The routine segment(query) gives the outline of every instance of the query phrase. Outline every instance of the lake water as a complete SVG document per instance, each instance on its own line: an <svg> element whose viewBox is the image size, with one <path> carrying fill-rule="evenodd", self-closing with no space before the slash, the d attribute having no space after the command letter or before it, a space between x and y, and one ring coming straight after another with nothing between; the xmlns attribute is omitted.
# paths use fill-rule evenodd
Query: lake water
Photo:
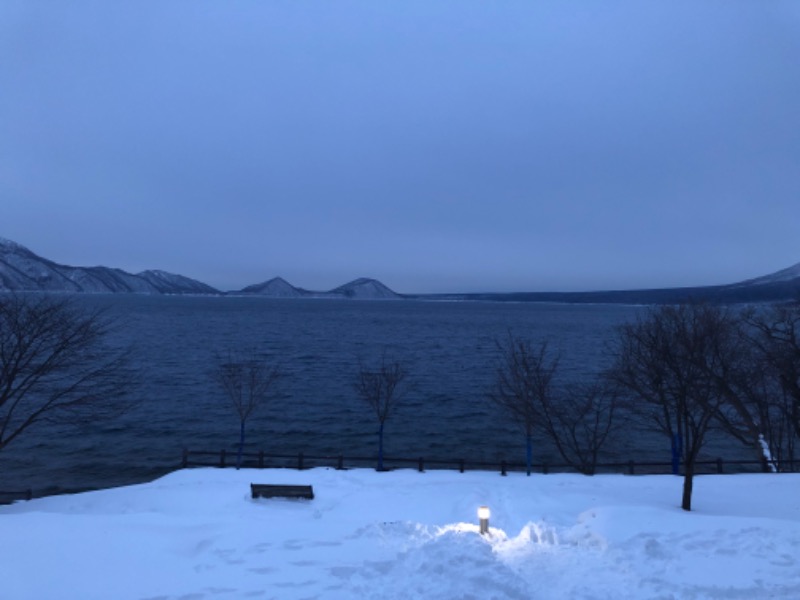
<svg viewBox="0 0 800 600"><path fill-rule="evenodd" d="M607 348L618 325L635 317L638 308L616 305L399 301L293 300L235 297L89 296L79 298L89 306L104 305L121 322L113 343L134 346L139 383L134 392L139 404L123 418L80 430L43 426L31 431L0 453L0 489L100 487L148 480L179 465L182 449L235 451L238 440L238 418L212 375L220 357L242 348L266 351L280 362L285 373L277 397L247 423L247 450L279 454L307 454L373 456L376 452L377 421L354 390L360 362L374 363L384 351L408 364L410 388L386 426L385 449L386 455L483 461L524 461L524 440L516 427L486 403L486 392L492 383L497 362L496 342L511 333L534 340L548 340L552 349L560 354L560 374L563 382L592 377L608 363ZM660 436L627 431L611 442L602 460L669 460L669 444ZM547 441L537 439L534 461L562 462Z"/></svg>

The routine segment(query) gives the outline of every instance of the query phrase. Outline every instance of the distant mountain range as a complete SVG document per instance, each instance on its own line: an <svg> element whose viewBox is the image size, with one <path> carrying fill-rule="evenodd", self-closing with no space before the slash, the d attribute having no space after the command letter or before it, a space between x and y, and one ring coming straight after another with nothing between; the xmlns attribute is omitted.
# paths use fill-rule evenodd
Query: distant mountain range
<svg viewBox="0 0 800 600"><path fill-rule="evenodd" d="M20 244L0 238L0 291L42 291L88 293L126 293L159 294L177 293L184 294L219 294L218 290L199 282L179 275L175 275L160 271L146 271L134 275L119 269L104 267L73 267L59 264L38 256Z"/></svg>
<svg viewBox="0 0 800 600"><path fill-rule="evenodd" d="M223 292L196 280L180 275L158 270L149 270L134 274L119 269L100 266L92 267L77 267L62 265L41 257L16 242L0 238L0 291L38 291L88 293L127 293L150 294L205 295L254 295L281 298L300 298L398 299L402 297L378 281L366 278L361 278L326 292L315 292L297 288L279 277L263 283L250 286L238 291Z"/></svg>
<svg viewBox="0 0 800 600"><path fill-rule="evenodd" d="M765 302L800 300L800 263L772 274L728 285L681 288L579 292L540 292L406 295L396 293L375 279L360 278L326 292L311 291L296 287L279 277L235 291L223 292L191 278L158 270L149 270L134 274L119 269L100 266L94 267L75 267L62 265L38 256L18 243L0 238L0 291L38 291L88 293L113 293L256 296L279 298L397 299L456 300L539 302L594 303L658 304L697 300L726 303Z"/></svg>

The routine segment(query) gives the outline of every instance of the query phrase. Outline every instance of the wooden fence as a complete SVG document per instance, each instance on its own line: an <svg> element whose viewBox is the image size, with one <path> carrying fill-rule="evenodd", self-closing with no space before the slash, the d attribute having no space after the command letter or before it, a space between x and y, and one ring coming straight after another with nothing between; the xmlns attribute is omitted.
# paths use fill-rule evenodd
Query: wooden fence
<svg viewBox="0 0 800 600"><path fill-rule="evenodd" d="M269 454L262 451L255 453L242 453L242 468L289 468L301 470L316 467L327 467L342 470L352 468L375 468L377 460L374 456L312 455L301 452L294 454ZM384 470L411 468L421 472L431 469L466 471L494 471L506 476L510 472L526 472L526 464L504 460L496 461L480 461L464 459L440 459L397 457L383 457ZM764 472L768 470L765 461L749 460L725 460L718 458L713 460L704 460L696 462L696 474L728 474L748 472ZM672 474L672 462L630 461L597 464L595 473L600 474L616 473L629 475L646 474ZM201 467L235 467L237 452L224 449L217 451L193 451L183 450L180 468ZM0 504L57 494L88 490L69 490L52 488L40 491L30 489L18 491L0 491ZM573 466L561 463L538 462L531 465L534 472L545 474L560 472L578 472ZM792 462L782 465L784 472L798 472L800 464Z"/></svg>

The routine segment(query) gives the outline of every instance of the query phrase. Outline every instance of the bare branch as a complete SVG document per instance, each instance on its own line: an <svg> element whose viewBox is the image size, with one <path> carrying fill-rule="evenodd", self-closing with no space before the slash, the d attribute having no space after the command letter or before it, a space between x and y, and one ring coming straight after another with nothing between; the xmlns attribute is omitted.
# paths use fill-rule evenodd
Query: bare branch
<svg viewBox="0 0 800 600"><path fill-rule="evenodd" d="M618 346L614 367L609 376L619 389L627 391L633 398L632 408L650 419L652 423L669 437L676 461L682 457L685 471L683 509L690 510L694 466L712 421L721 419L726 406L730 406L729 391L725 384L731 371L739 367L736 343L737 322L725 308L691 304L678 306L665 306L652 310L632 324L625 325L619 329Z"/></svg>
<svg viewBox="0 0 800 600"><path fill-rule="evenodd" d="M0 299L0 450L39 421L84 422L117 415L131 406L125 400L132 387L132 376L128 367L129 351L107 347L105 340L114 322L101 311L80 309L72 299L60 297L3 295Z"/></svg>
<svg viewBox="0 0 800 600"><path fill-rule="evenodd" d="M281 366L271 361L266 357L258 355L255 351L243 354L229 353L225 359L217 356L217 368L215 372L216 379L225 392L240 421L240 433L237 460L237 469L240 465L244 446L246 422L256 410L262 407L272 399L276 383L283 377L283 370Z"/></svg>
<svg viewBox="0 0 800 600"><path fill-rule="evenodd" d="M379 365L369 367L360 362L358 377L356 384L356 390L359 396L372 408L379 423L384 424L402 398L402 387L408 376L408 371L404 364L398 360L389 360L384 352Z"/></svg>
<svg viewBox="0 0 800 600"><path fill-rule="evenodd" d="M378 438L379 442L377 467L379 471L383 469L383 438L385 423L396 408L403 396L408 375L408 368L399 360L390 360L384 350L380 363L376 366L367 366L359 360L359 372L356 380L355 389L360 398L372 409L379 423Z"/></svg>

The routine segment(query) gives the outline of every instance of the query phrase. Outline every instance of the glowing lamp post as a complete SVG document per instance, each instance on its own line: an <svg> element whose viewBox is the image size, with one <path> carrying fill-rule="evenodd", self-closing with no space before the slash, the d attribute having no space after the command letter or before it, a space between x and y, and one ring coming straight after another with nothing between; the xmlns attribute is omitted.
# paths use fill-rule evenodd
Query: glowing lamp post
<svg viewBox="0 0 800 600"><path fill-rule="evenodd" d="M480 534L483 535L488 534L489 530L489 525L490 511L489 507L485 506L479 506L477 513L479 520Z"/></svg>

